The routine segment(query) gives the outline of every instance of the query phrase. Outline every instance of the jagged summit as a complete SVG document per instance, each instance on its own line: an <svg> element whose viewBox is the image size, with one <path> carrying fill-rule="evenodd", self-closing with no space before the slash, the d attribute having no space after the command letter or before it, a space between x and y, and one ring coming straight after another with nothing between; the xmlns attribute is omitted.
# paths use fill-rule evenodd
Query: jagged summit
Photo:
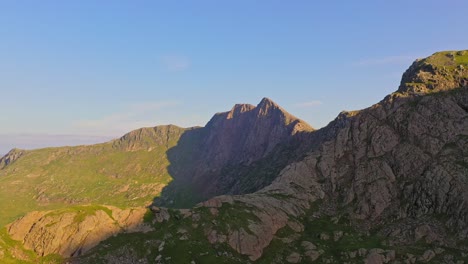
<svg viewBox="0 0 468 264"><path fill-rule="evenodd" d="M230 111L218 113L213 116L211 120L207 123L206 127L211 127L217 125L223 120L235 119L239 122L245 118L262 120L272 118L277 120L278 124L282 124L286 126L292 125L297 127L293 129L295 132L304 131L314 131L313 127L306 122L296 117L288 112L271 99L266 97L264 97L256 106L249 104L236 104ZM251 115L251 117L246 117Z"/></svg>
<svg viewBox="0 0 468 264"><path fill-rule="evenodd" d="M227 113L227 118L230 119L235 117L241 114L252 110L255 109L255 106L250 104L237 104L228 112Z"/></svg>
<svg viewBox="0 0 468 264"><path fill-rule="evenodd" d="M468 50L463 50L461 51L450 51L438 52L426 58L416 60L403 75L400 86L397 92L409 94L423 94L444 91L464 87L468 87Z"/></svg>
<svg viewBox="0 0 468 264"><path fill-rule="evenodd" d="M259 103L257 106L259 108L265 109L274 108L280 108L280 106L272 100L270 98L264 97Z"/></svg>

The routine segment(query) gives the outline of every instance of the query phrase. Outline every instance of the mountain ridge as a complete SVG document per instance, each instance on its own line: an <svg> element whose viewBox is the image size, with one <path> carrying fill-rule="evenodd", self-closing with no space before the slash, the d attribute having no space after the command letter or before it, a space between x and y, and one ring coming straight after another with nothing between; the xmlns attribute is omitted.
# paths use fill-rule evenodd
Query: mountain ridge
<svg viewBox="0 0 468 264"><path fill-rule="evenodd" d="M83 251L69 261L73 263L191 263L345 263L461 263L468 260L468 245L464 242L468 235L468 184L466 180L468 159L468 88L466 80L468 61L465 51L437 53L423 60L417 61L403 75L401 87L376 104L360 111L342 112L324 128L314 131L306 129L294 133L295 120L289 120L286 114L258 120L249 118L273 112L279 108L266 99L256 106L248 105L236 105L230 111L215 115L213 122L205 127L221 129L222 134L212 134L203 128L197 128L180 137L176 146L168 155L184 163L193 163L195 167L168 167L190 183L199 181L214 189L199 203L190 209L167 209L151 205L149 213L139 221L153 228L147 233L123 234L109 238L88 252ZM227 155L216 148L190 152L209 142L221 142L220 146L229 145L234 137L239 144L234 144ZM40 240L34 231L29 236L14 232L9 234L28 245L54 237L54 232ZM230 112L238 126L249 124L249 131L257 141L250 141L249 135L228 134L234 124L228 118ZM236 192L234 187L247 183L256 187L246 193ZM269 179L256 185L246 180L256 177ZM195 166L205 159L207 170ZM280 164L266 174L261 174L273 164ZM275 147L264 143L277 139ZM271 125L277 129L256 130ZM234 158L215 159L220 156L228 157L236 153ZM45 223L36 230L48 230ZM24 220L20 219L13 223L20 226ZM221 195L206 199L221 190ZM88 212L94 216L100 210ZM222 163L226 160L236 161L232 163ZM129 144L131 151L136 144ZM132 136L137 138L143 131ZM212 170L218 173L206 174ZM175 192L185 190L175 188Z"/></svg>

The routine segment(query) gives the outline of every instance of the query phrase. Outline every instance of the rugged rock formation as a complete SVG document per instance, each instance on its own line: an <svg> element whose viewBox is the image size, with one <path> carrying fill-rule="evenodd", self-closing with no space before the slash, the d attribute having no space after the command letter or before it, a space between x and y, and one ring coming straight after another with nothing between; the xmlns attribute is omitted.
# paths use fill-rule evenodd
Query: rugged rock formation
<svg viewBox="0 0 468 264"><path fill-rule="evenodd" d="M17 149L13 149L6 154L6 155L1 158L0 159L0 169L2 169L15 161L25 154L25 151L23 150Z"/></svg>
<svg viewBox="0 0 468 264"><path fill-rule="evenodd" d="M271 100L265 97L256 107L249 105L235 105L231 111L217 114L210 120L206 126L207 134L203 141L203 148L202 152L203 158L208 164L207 168L220 168L230 163L239 163L250 164L254 161L266 156L279 144L286 141L292 136L301 131L312 131L313 129L305 122L291 115Z"/></svg>
<svg viewBox="0 0 468 264"><path fill-rule="evenodd" d="M51 254L59 254L65 257L79 256L109 237L124 232L146 232L151 231L151 227L143 223L144 214L148 211L144 208L133 208L122 210L116 207L102 206L80 206L72 209L68 209L56 211L50 211L32 212L11 224L7 226L7 230L13 239L21 241L26 249L30 249L42 257Z"/></svg>
<svg viewBox="0 0 468 264"><path fill-rule="evenodd" d="M242 104L235 105L229 112L218 113L209 121L205 127L192 130L181 137L178 145L168 151L169 160L174 160L169 168L174 181L162 194L156 201L157 205L183 207L194 201L199 202L220 194L241 194L256 191L269 184L283 167L295 157L292 156L284 158L288 145L297 145L302 133L307 133L314 130L305 122L290 114L268 98L264 98L257 106ZM264 176L252 181L252 172L263 169ZM279 165L266 170L263 161L268 159ZM193 196L181 197L180 193L188 193L193 193Z"/></svg>

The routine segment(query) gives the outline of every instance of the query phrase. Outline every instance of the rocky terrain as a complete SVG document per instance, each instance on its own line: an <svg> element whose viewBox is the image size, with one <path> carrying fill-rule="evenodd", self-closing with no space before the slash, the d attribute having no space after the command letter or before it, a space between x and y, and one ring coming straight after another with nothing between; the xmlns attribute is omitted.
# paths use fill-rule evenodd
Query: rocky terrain
<svg viewBox="0 0 468 264"><path fill-rule="evenodd" d="M404 73L400 87L377 104L359 111L343 112L327 126L317 131L285 111L268 99L264 99L258 106L237 105L229 112L215 115L206 127L184 130L176 144L167 151L168 160L179 161L167 168L174 179L148 209L119 209L112 207L100 207L90 210L32 212L10 224L0 237L0 255L7 260L17 259L59 262L64 258L70 263L458 263L468 263L468 100L468 51L438 52L426 59L418 60ZM153 146L152 138L158 138L153 132L135 133L133 143L111 142L129 152ZM10 169L28 156L16 150L0 160L4 167L0 172ZM204 201L189 209L166 209L159 205L178 207L178 201ZM190 184L194 186L186 197L180 195ZM94 228L100 232L90 232Z"/></svg>

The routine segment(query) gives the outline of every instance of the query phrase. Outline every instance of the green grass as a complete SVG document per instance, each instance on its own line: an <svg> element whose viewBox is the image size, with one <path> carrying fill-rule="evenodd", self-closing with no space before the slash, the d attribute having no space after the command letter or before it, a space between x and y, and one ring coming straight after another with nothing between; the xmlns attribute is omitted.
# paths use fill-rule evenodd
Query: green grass
<svg viewBox="0 0 468 264"><path fill-rule="evenodd" d="M433 64L433 65L445 67L449 69L453 69L459 65L468 65L468 51L458 51L460 52L452 51L447 51L443 52L438 52L429 57L425 60L426 63Z"/></svg>
<svg viewBox="0 0 468 264"><path fill-rule="evenodd" d="M219 230L223 233L227 233L231 230L238 230L242 228L247 232L250 233L249 224L254 222L258 222L260 221L256 215L252 213L250 209L243 204L239 203L235 203L231 204L227 203L223 203L222 207L219 210L218 216L215 218L218 223Z"/></svg>
<svg viewBox="0 0 468 264"><path fill-rule="evenodd" d="M285 263L285 257L293 252L297 252L304 255L304 250L301 245L301 241L308 241L317 246L317 250L323 250L324 252L317 261L316 263L322 263L327 259L333 259L335 263L343 263L342 254L344 252L356 251L361 248L371 249L374 248L387 248L383 244L384 238L379 236L376 232L371 232L369 235L358 231L351 224L347 217L343 216L337 221L326 215L316 218L310 217L306 217L299 219L304 226L304 231L300 233L295 233L291 228L287 226L279 230L270 244L264 251L264 255L259 259L258 263L266 264L274 262L281 263ZM342 231L343 235L338 241L334 241L333 234L337 231ZM345 260L351 263L362 263L362 258L358 257L352 260ZM292 237L296 235L296 239L292 242L284 242L283 239ZM327 240L322 240L319 236L323 233L327 234L330 238ZM311 212L316 211L320 204L313 204ZM310 260L303 257L303 263L310 263Z"/></svg>
<svg viewBox="0 0 468 264"><path fill-rule="evenodd" d="M172 179L168 171L170 163L166 155L167 149L175 146L183 130L179 128L171 137L164 135L165 142L156 142L159 138L152 138L146 135L136 135L119 143L113 142L88 146L48 148L31 151L27 151L24 156L0 171L0 201L9 201L0 203L0 227L29 212L36 210L53 210L81 204L106 204L120 207L143 206L151 202Z"/></svg>
<svg viewBox="0 0 468 264"><path fill-rule="evenodd" d="M67 213L75 213L74 222L78 223L83 221L86 217L91 215L95 215L96 212L100 210L104 212L112 219L114 219L112 215L112 210L104 206L100 205L78 205L76 206L72 206L65 208L52 211L45 215L46 216L50 216L59 215Z"/></svg>

